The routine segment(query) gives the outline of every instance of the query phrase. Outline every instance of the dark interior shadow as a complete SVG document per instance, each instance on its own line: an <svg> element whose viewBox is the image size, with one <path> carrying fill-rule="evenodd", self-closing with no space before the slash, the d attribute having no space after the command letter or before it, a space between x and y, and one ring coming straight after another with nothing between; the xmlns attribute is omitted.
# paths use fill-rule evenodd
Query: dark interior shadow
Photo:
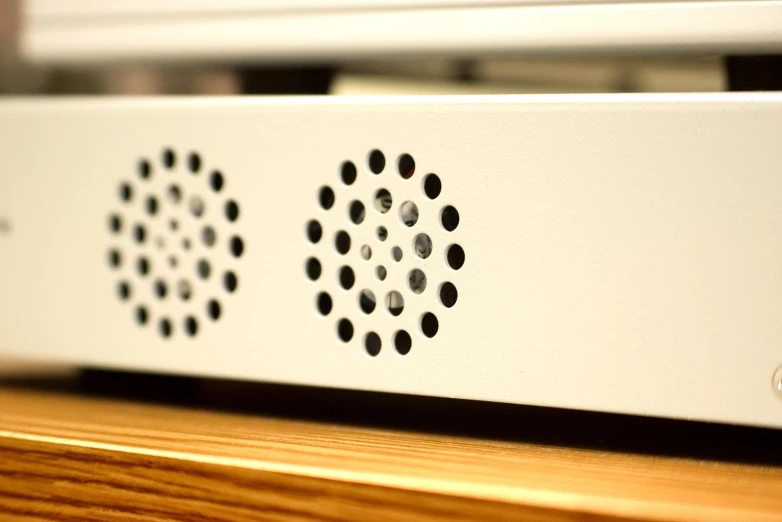
<svg viewBox="0 0 782 522"><path fill-rule="evenodd" d="M69 378L0 378L1 386L113 398L253 415L442 434L610 451L782 466L782 430L777 430L740 426L483 402L298 386L107 371L85 370Z"/></svg>

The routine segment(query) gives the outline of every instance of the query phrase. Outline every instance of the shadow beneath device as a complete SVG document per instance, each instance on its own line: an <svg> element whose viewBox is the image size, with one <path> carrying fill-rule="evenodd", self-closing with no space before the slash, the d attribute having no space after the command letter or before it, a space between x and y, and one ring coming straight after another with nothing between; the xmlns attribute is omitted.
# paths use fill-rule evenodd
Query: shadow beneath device
<svg viewBox="0 0 782 522"><path fill-rule="evenodd" d="M0 378L0 386L51 391L88 396L106 397L235 413L360 426L572 447L597 450L771 465L782 465L782 430L581 411L440 398L274 384L109 371L86 370L67 377Z"/></svg>

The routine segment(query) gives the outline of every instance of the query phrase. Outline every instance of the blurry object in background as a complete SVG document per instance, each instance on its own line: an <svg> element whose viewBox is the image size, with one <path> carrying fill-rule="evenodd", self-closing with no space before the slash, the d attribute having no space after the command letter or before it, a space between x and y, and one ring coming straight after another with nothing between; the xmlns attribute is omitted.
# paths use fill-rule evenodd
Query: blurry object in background
<svg viewBox="0 0 782 522"><path fill-rule="evenodd" d="M43 64L95 64L117 62L286 63L329 63L395 57L445 56L462 59L512 54L531 56L576 56L618 54L756 54L778 52L782 47L782 1L750 0L741 1L601 0L566 2L559 0L497 0L493 2L474 0L298 0L146 0L134 2L95 2L67 0L29 0L23 3L22 55L30 61Z"/></svg>

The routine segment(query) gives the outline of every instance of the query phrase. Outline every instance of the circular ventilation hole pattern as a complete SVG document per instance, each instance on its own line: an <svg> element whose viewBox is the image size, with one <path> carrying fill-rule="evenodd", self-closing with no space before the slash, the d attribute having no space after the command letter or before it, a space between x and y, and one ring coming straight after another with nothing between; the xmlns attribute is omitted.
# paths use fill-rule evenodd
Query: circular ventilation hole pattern
<svg viewBox="0 0 782 522"><path fill-rule="evenodd" d="M379 148L367 152L364 168L356 168L356 163L346 159L336 165L332 179L322 179L316 187L318 203L312 207L319 213L332 209L337 200L346 202L335 212L311 215L305 230L311 252L304 258L306 280L328 285L315 291L316 303L328 298L329 307L318 306L319 314L334 316L337 338L346 344L356 336L369 356L377 356L384 341L391 344L399 355L409 355L415 336L431 338L439 332L439 318L430 311L436 306L441 313L454 306L458 296L454 282L444 280L444 275L463 268L465 252L457 242L457 234L440 244L439 234L455 232L459 225L459 213L454 205L438 205L433 201L450 196L441 176L429 171L412 186L406 182L415 176L418 165L411 154L402 153L389 163L391 172L386 175L386 156ZM345 318L332 297L343 306L353 298L358 308L354 319ZM394 321L393 328L382 327L390 335L382 339L377 329L369 327L377 321ZM338 268L333 279L322 277L330 263L335 263ZM328 249L318 245L324 234L328 230ZM394 239L387 247L373 248L390 238ZM395 205L392 193L406 196ZM356 254L351 252L353 240L357 242ZM366 282L377 285L374 289L367 288ZM411 307L407 314L403 314L406 304ZM375 261L372 266L361 261ZM372 174L360 180L367 171ZM378 316L376 311L379 307L383 313ZM409 233L414 226L418 233Z"/></svg>
<svg viewBox="0 0 782 522"><path fill-rule="evenodd" d="M119 185L119 203L122 212L109 214L109 228L114 240L127 243L110 247L109 263L118 265L122 260L120 256L126 246L132 248L134 263L126 276L139 280L123 279L117 283L121 301L131 301L136 296L129 290L146 278L142 288L149 288L154 299L153 304L136 302L131 309L137 325L147 324L156 316L157 332L165 338L176 334L175 325L182 325L181 334L193 337L198 333L204 320L216 320L221 314L220 304L209 294L210 288L204 281L210 277L213 263L220 263L220 255L213 260L193 246L214 246L217 241L217 230L225 229L229 253L232 258L241 258L248 247L238 229L239 205L234 199L224 198L213 193L224 192L225 178L219 170L212 170L206 178L195 175L182 177L177 170L177 153L173 147L165 147L153 156L136 160L132 166L138 177L135 185L121 178ZM197 174L205 170L205 162L200 152L189 151L181 155L183 171ZM230 293L237 291L238 283L235 260L230 259L230 267L218 267L223 288ZM207 212L206 201L218 208L225 212ZM153 179L152 172L168 172L165 178ZM129 234L122 234L125 219ZM182 250L171 251L167 248L180 246ZM319 234L323 231L308 231L308 235ZM165 216L164 220L156 220L156 216Z"/></svg>

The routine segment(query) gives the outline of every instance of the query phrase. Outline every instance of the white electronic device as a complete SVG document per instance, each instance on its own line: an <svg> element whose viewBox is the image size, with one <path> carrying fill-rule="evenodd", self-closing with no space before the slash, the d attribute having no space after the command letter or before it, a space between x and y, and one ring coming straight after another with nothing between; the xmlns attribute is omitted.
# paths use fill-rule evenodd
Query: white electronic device
<svg viewBox="0 0 782 522"><path fill-rule="evenodd" d="M0 103L0 344L2 354L76 365L471 399L782 428L782 103L781 94L728 93L707 95L581 95L430 98L203 98L11 100Z"/></svg>
<svg viewBox="0 0 782 522"><path fill-rule="evenodd" d="M91 0L30 0L23 3L24 28L20 48L29 61L60 64L128 61L272 61L288 63L296 61L346 61L371 57L448 56L482 58L489 54L542 55L624 53L666 54L699 53L776 53L782 46L782 0L290 0L139 0L132 2L95 2Z"/></svg>

